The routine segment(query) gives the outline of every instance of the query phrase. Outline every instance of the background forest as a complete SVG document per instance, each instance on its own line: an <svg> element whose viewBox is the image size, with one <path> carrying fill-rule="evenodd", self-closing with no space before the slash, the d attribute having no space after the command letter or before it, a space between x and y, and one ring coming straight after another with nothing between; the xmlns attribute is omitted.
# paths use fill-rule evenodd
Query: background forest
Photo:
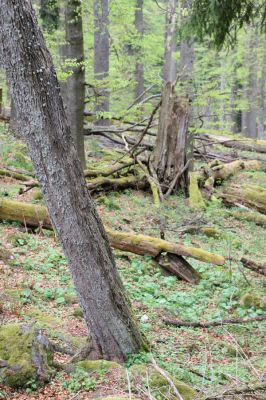
<svg viewBox="0 0 266 400"><path fill-rule="evenodd" d="M30 2L18 1L18 8L9 0L3 0L0 25L0 107L0 399L116 400L265 399L266 387L266 249L266 155L265 116L266 86L266 37L261 25L263 17L257 8L265 2L194 0L33 0L32 4L44 37L43 44L31 10ZM28 44L20 54L5 50L10 46L19 51L18 43L26 38ZM12 16L25 11L30 23L18 21ZM229 14L230 33L223 36ZM44 45L51 52L51 61ZM57 84L52 62L58 78ZM106 237L112 249L114 261Z"/></svg>

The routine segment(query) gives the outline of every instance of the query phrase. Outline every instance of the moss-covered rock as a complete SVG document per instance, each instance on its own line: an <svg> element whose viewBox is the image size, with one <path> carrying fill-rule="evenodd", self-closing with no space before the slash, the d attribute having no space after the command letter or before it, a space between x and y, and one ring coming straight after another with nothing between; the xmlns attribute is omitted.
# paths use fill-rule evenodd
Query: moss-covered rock
<svg viewBox="0 0 266 400"><path fill-rule="evenodd" d="M171 400L175 400L176 396L173 390L165 378L156 370L151 366L143 364L135 365L130 368L130 372L134 383L137 384L141 383L146 386L149 385L150 390L153 397L160 395L165 399ZM196 393L193 388L192 388L184 382L180 381L174 377L170 376L169 377L184 400L192 400L196 397Z"/></svg>
<svg viewBox="0 0 266 400"><path fill-rule="evenodd" d="M76 363L75 365L77 369L81 369L89 373L94 372L99 372L103 370L107 370L108 372L112 370L121 370L122 366L119 364L115 362L103 360L84 360Z"/></svg>
<svg viewBox="0 0 266 400"><path fill-rule="evenodd" d="M262 309L266 311L266 296L261 295L257 293L251 292L247 292L242 296L240 300L240 304L244 307L251 307L258 308Z"/></svg>
<svg viewBox="0 0 266 400"><path fill-rule="evenodd" d="M34 380L42 382L48 381L48 380L53 372L53 366L52 353L49 347L49 343L40 332L26 326L15 324L10 324L0 328L0 358L4 367L0 369L0 381L5 384L13 388L26 387L29 380Z"/></svg>

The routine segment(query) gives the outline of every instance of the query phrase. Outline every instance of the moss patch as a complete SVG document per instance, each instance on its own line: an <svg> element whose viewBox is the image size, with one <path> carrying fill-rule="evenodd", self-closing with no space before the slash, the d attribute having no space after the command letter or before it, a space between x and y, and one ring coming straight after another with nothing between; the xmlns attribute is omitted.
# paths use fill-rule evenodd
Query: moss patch
<svg viewBox="0 0 266 400"><path fill-rule="evenodd" d="M24 327L17 324L12 324L1 327L0 331L0 359L4 361L5 367L0 369L0 378L3 383L13 388L26 387L29 380L37 380L46 381L50 376L52 372L52 355L45 345L38 342L34 330L24 326Z"/></svg>
<svg viewBox="0 0 266 400"><path fill-rule="evenodd" d="M122 369L121 365L115 362L108 361L104 360L83 360L85 361L80 361L75 364L78 369L81 369L87 372L98 372L104 370L110 371L113 370Z"/></svg>
<svg viewBox="0 0 266 400"><path fill-rule="evenodd" d="M138 365L135 365L130 368L134 383L137 384L141 382L145 385L148 384L151 391L151 395L155 397L159 395L166 399L171 400L175 400L176 396L173 390L167 381L160 373L150 366L142 364ZM184 400L193 400L196 396L196 392L190 386L183 382L169 375L169 377Z"/></svg>
<svg viewBox="0 0 266 400"><path fill-rule="evenodd" d="M245 307L251 307L258 308L262 309L266 311L266 296L260 295L256 293L250 292L248 292L243 295L240 300L240 304Z"/></svg>

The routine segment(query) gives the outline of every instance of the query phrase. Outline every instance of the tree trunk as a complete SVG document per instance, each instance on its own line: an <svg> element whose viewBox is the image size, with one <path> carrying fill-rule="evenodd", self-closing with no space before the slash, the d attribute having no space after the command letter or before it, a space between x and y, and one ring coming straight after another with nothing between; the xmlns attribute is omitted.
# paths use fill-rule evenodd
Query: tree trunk
<svg viewBox="0 0 266 400"><path fill-rule="evenodd" d="M83 116L85 96L85 79L84 60L83 37L81 6L81 0L67 0L65 7L65 25L66 43L62 47L63 57L66 64L64 68L66 73L69 74L66 80L61 83L64 102L66 109L67 117L73 139L77 149L78 155L84 169L85 166L84 133L83 126L84 116Z"/></svg>
<svg viewBox="0 0 266 400"><path fill-rule="evenodd" d="M184 168L187 162L186 157L188 123L188 103L187 99L183 99L176 96L173 84L169 81L164 87L162 93L162 102L159 119L159 124L154 153L154 166L160 183L161 183L163 191L167 190L171 183ZM186 178L184 173L180 175L180 176L175 185L176 188L180 183L180 181L183 177L186 187Z"/></svg>
<svg viewBox="0 0 266 400"><path fill-rule="evenodd" d="M14 136L18 138L20 137L19 126L18 117L15 104L12 98L11 99L10 116L9 126L9 130Z"/></svg>
<svg viewBox="0 0 266 400"><path fill-rule="evenodd" d="M143 9L143 0L136 0L135 17L135 27L138 34L138 39L139 43L140 43L135 51L136 62L135 67L135 78L136 82L135 91L135 98L137 102L141 101L142 99L142 95L144 91L144 66L142 61L141 60L142 53L141 48L141 43L143 39L144 33Z"/></svg>
<svg viewBox="0 0 266 400"><path fill-rule="evenodd" d="M37 20L29 1L21 0L2 0L0 10L0 56L7 73L12 95L22 124L22 129L35 170L43 192L53 226L67 258L84 316L91 335L92 351L91 355L111 360L124 360L129 353L135 353L144 348L144 341L135 321L112 255L105 232L88 193L81 165L78 159L64 111L59 85L49 52L46 48L42 34L37 25Z"/></svg>
<svg viewBox="0 0 266 400"><path fill-rule="evenodd" d="M169 82L174 82L176 78L176 64L173 59L173 53L176 48L175 42L176 24L177 14L176 10L177 6L177 0L168 0L168 6L166 16L165 40L164 62L163 71L163 79L166 83Z"/></svg>
<svg viewBox="0 0 266 400"><path fill-rule="evenodd" d="M248 70L248 74L247 81L245 84L244 92L245 100L248 101L247 109L242 112L242 132L245 136L253 138L257 138L257 52L257 28L256 30L252 27L250 27L249 34L249 45L247 50L246 61Z"/></svg>
<svg viewBox="0 0 266 400"><path fill-rule="evenodd" d="M168 241L145 235L128 232L115 231L108 228L106 228L107 235L112 246L114 248L140 255L149 255L153 257L159 257L163 251L164 252L171 254L195 258L195 259L206 262L219 265L223 265L225 261L223 257L191 246L185 246L179 243L173 243ZM13 221L17 221L29 227L39 227L51 229L52 225L45 207L33 204L2 199L0 199L0 220Z"/></svg>
<svg viewBox="0 0 266 400"><path fill-rule="evenodd" d="M259 139L263 139L264 137L265 123L265 111L266 103L265 98L266 72L266 39L262 37L262 47L263 55L261 69L261 75L259 85L258 114L258 121L257 138Z"/></svg>
<svg viewBox="0 0 266 400"><path fill-rule="evenodd" d="M94 0L94 79L100 81L105 81L102 83L100 82L101 87L97 88L97 96L95 108L95 112L109 112L109 93L106 87L106 81L109 75L109 38L108 29L109 21L108 14L109 10L108 5L108 0ZM109 125L109 120L103 118L95 122L101 125Z"/></svg>

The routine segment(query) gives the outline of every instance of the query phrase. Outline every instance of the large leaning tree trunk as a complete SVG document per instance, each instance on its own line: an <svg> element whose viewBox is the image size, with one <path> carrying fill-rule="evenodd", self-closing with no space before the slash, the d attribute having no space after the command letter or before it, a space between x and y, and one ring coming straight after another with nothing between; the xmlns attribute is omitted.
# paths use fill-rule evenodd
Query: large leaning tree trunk
<svg viewBox="0 0 266 400"><path fill-rule="evenodd" d="M42 189L52 224L61 243L68 262L83 312L91 337L91 357L124 360L128 353L135 353L144 348L145 343L132 314L121 280L118 274L105 232L88 193L82 169L66 118L57 78L50 55L45 45L42 34L37 25L37 20L29 0L2 0L0 10L0 59L7 73L12 95L22 124L22 129L35 170Z"/></svg>
<svg viewBox="0 0 266 400"><path fill-rule="evenodd" d="M62 47L63 56L65 64L64 68L68 76L66 80L61 83L62 92L67 115L68 122L70 126L72 136L77 149L78 155L83 167L85 167L84 133L84 117L85 85L84 53L82 15L81 4L82 6L81 0L67 0L64 7L65 19L65 35L66 43Z"/></svg>

